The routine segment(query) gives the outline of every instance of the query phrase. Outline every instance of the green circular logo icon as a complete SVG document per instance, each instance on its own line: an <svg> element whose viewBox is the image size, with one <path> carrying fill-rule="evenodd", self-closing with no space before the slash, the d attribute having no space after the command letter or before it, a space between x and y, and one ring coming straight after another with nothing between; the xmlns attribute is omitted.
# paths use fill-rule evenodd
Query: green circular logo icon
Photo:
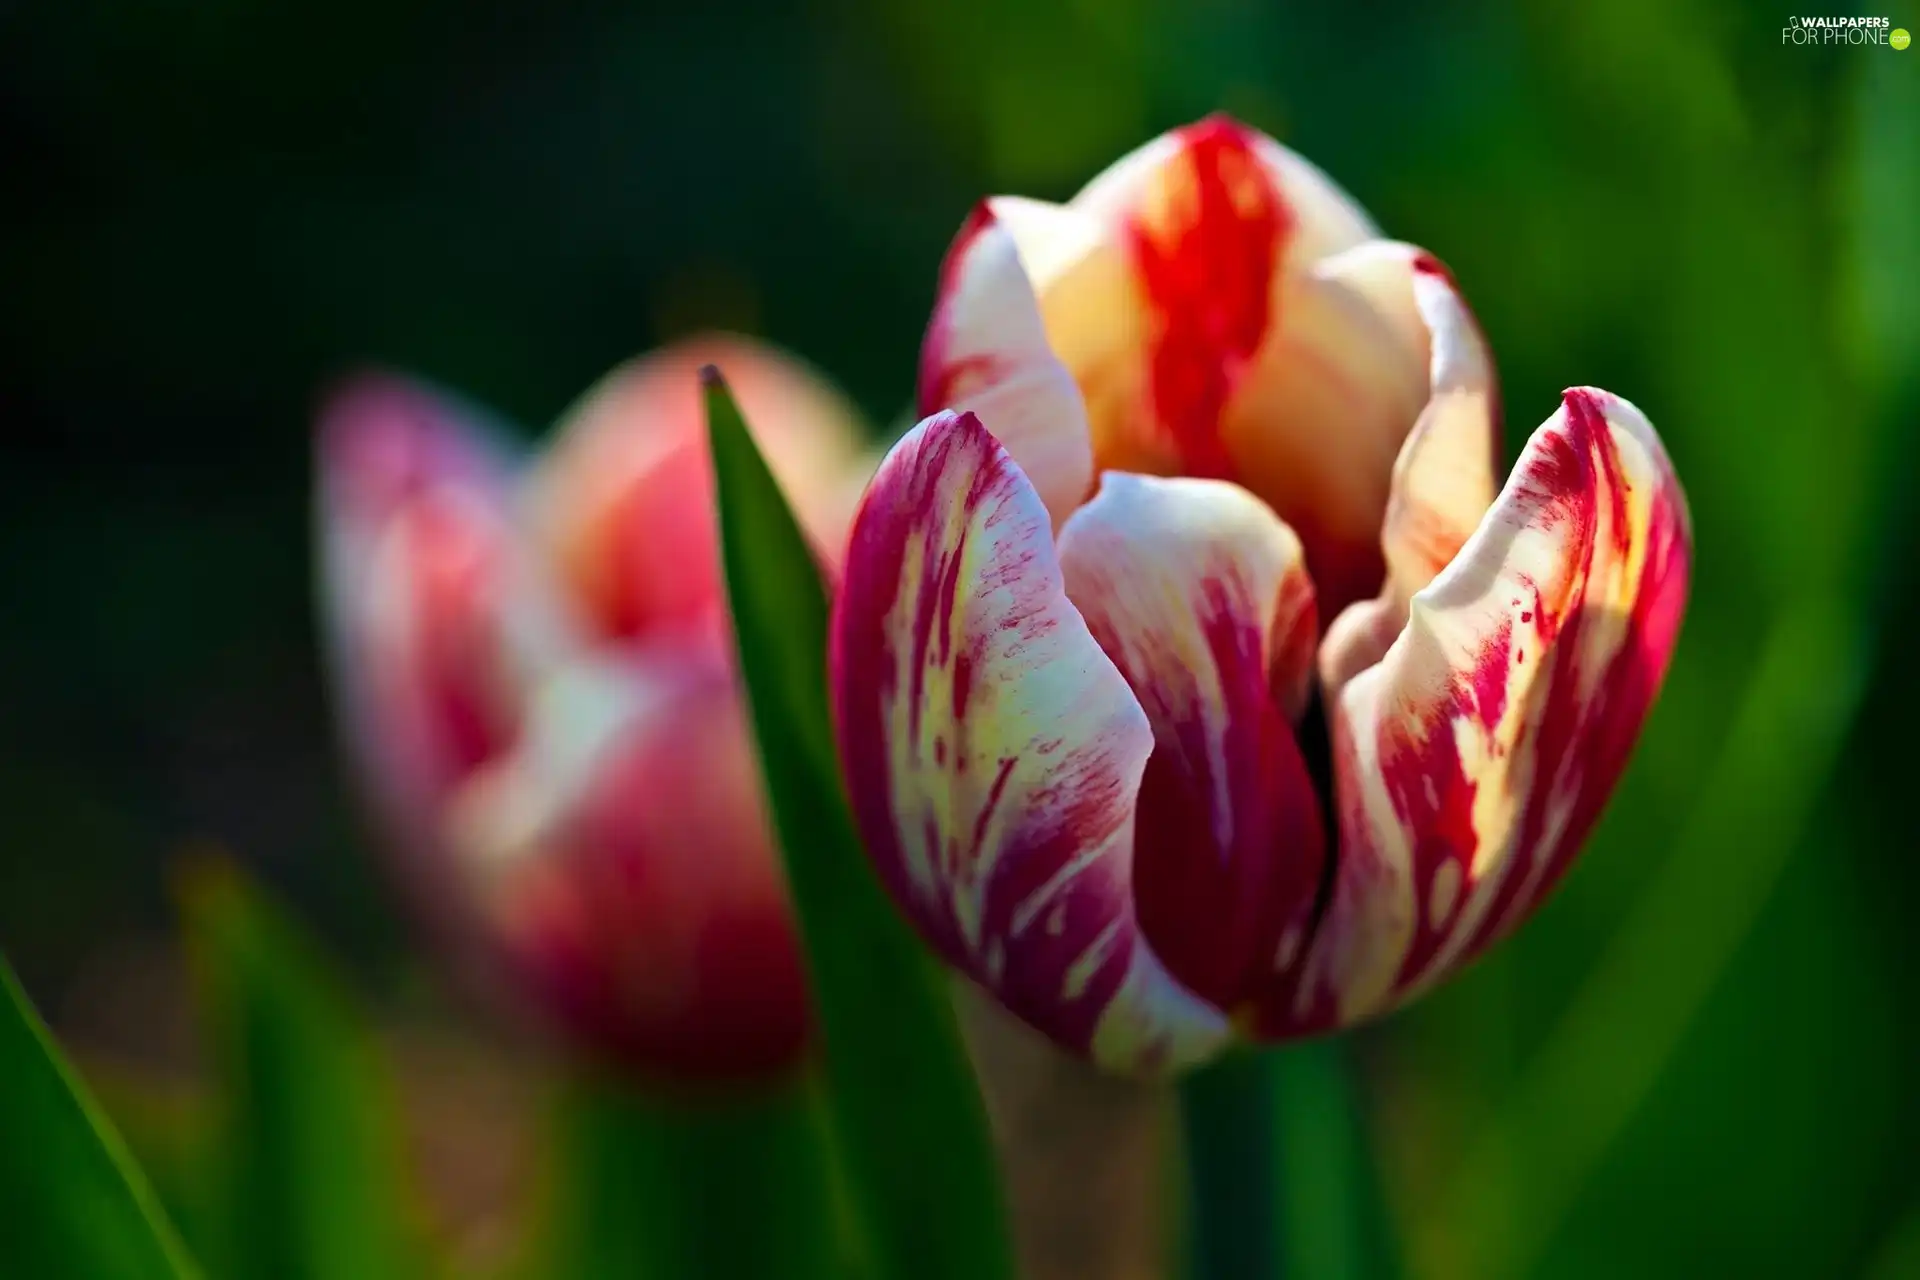
<svg viewBox="0 0 1920 1280"><path fill-rule="evenodd" d="M1905 50L1911 41L1908 31L1904 29L1894 29L1889 36L1889 42L1895 50Z"/></svg>

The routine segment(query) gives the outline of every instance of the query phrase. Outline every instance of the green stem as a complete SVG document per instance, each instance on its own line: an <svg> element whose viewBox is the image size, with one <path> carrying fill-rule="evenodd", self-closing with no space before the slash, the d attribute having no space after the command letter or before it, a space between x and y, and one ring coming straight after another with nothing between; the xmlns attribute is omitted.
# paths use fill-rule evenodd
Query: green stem
<svg viewBox="0 0 1920 1280"><path fill-rule="evenodd" d="M1350 1043L1345 1037L1315 1040L1290 1046L1274 1054L1272 1063L1277 1159L1282 1200L1278 1206L1284 1270L1301 1280L1360 1280L1398 1275L1398 1250L1366 1139L1363 1111L1353 1077Z"/></svg>
<svg viewBox="0 0 1920 1280"><path fill-rule="evenodd" d="M1237 1052L1184 1078L1179 1087L1179 1102L1184 1132L1188 1184L1187 1229L1191 1253L1190 1280L1257 1280L1280 1275L1277 1217L1279 1187L1274 1145L1275 1111L1270 1059L1254 1052Z"/></svg>
<svg viewBox="0 0 1920 1280"><path fill-rule="evenodd" d="M548 1245L538 1269L543 1274L566 1277L698 1277L836 1276L844 1273L837 1214L833 1205L825 1126L811 1089L794 1086L749 1096L669 1102L603 1082L578 1082L562 1098L558 1119L560 1152Z"/></svg>

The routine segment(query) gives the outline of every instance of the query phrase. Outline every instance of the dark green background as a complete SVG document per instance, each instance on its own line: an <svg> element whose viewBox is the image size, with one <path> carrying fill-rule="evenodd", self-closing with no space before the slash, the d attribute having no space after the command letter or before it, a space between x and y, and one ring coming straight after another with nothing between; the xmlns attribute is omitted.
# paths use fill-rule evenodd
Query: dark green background
<svg viewBox="0 0 1920 1280"><path fill-rule="evenodd" d="M0 7L0 118L8 193L0 217L0 363L8 443L0 468L0 942L59 1025L71 991L117 944L170 929L164 869L184 845L218 842L286 891L378 994L414 968L335 773L312 637L306 428L325 381L369 358L420 372L540 425L616 360L695 327L759 331L812 357L884 422L906 404L937 259L974 196L994 190L1063 197L1112 158L1164 128L1223 107L1276 134L1337 175L1388 229L1449 261L1495 345L1515 448L1568 383L1596 383L1634 398L1661 428L1694 504L1697 589L1671 682L1603 831L1565 891L1511 947L1415 1011L1362 1038L1378 1149L1417 1275L1920 1274L1916 827L1911 779L1916 542L1909 490L1920 460L1920 50L1781 47L1782 13L1741 3L1308 7L1218 0L991 0L941 11L885 0L626 8L345 0L326 6L220 0L73 1Z"/></svg>

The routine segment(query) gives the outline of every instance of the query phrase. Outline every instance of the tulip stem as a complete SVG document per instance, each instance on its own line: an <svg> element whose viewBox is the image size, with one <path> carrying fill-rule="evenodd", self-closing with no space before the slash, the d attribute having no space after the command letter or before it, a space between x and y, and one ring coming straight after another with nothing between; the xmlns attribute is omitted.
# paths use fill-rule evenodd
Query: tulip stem
<svg viewBox="0 0 1920 1280"><path fill-rule="evenodd" d="M1179 1104L1184 1132L1188 1190L1187 1219L1191 1280L1238 1280L1279 1276L1278 1179L1274 1141L1275 1113L1272 1067L1268 1056L1243 1049L1184 1078L1179 1087Z"/></svg>
<svg viewBox="0 0 1920 1280"><path fill-rule="evenodd" d="M559 1102L559 1157L540 1271L554 1276L767 1277L823 1277L844 1274L837 1218L832 1209L825 1126L810 1090L793 1083L739 1096L671 1101L606 1080L579 1080Z"/></svg>
<svg viewBox="0 0 1920 1280"><path fill-rule="evenodd" d="M1383 1280L1400 1274L1399 1246L1370 1149L1350 1038L1330 1037L1290 1045L1274 1053L1271 1059L1280 1204L1276 1206L1282 1243L1282 1269L1297 1280Z"/></svg>
<svg viewBox="0 0 1920 1280"><path fill-rule="evenodd" d="M1399 1275L1398 1252L1367 1142L1346 1041L1331 1038L1260 1052L1242 1050L1187 1078L1180 1086L1180 1108L1185 1131L1189 1194L1187 1227L1191 1280L1290 1276L1297 1280L1372 1280Z"/></svg>

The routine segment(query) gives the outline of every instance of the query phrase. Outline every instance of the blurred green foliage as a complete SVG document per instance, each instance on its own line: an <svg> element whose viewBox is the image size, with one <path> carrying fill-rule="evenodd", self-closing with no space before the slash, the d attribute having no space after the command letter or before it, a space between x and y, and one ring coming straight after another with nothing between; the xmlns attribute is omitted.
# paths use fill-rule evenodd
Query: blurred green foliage
<svg viewBox="0 0 1920 1280"><path fill-rule="evenodd" d="M828 1123L810 1081L755 1095L690 1098L647 1096L621 1081L594 1076L570 1082L554 1105L554 1163L540 1223L524 1246L518 1274L533 1280L611 1276L836 1278L856 1273L848 1264L854 1248L835 1201Z"/></svg>
<svg viewBox="0 0 1920 1280"><path fill-rule="evenodd" d="M414 1206L401 1185L401 1151L394 1102L365 1024L311 945L227 865L199 860L181 874L183 923L196 977L214 1100L204 1187L211 1214L195 1244L202 1261L216 1274L274 1276L295 1280L396 1280L421 1274L422 1257L408 1217Z"/></svg>
<svg viewBox="0 0 1920 1280"><path fill-rule="evenodd" d="M9 145L1 356L11 431L0 479L0 942L50 1006L110 940L166 928L163 862L183 842L211 837L246 853L374 983L395 980L397 930L334 773L309 613L307 412L322 382L363 358L413 369L529 421L545 421L617 359L697 326L752 328L813 357L884 421L906 402L939 253L975 196L994 189L1057 197L1157 130L1224 107L1279 135L1339 177L1393 234L1429 246L1453 267L1495 347L1514 450L1567 383L1596 383L1630 396L1659 424L1689 492L1698 542L1695 595L1674 674L1602 831L1564 891L1509 947L1415 1010L1357 1038L1376 1151L1415 1275L1902 1274L1920 1201L1920 1103L1905 1082L1920 1053L1909 739L1917 710L1900 640L1917 621L1915 521L1901 491L1920 463L1920 52L1781 47L1778 15L1735 1L1285 7L1246 0L995 1L937 9L872 0L615 9L350 0L330 6L80 2L0 10L0 117Z"/></svg>

